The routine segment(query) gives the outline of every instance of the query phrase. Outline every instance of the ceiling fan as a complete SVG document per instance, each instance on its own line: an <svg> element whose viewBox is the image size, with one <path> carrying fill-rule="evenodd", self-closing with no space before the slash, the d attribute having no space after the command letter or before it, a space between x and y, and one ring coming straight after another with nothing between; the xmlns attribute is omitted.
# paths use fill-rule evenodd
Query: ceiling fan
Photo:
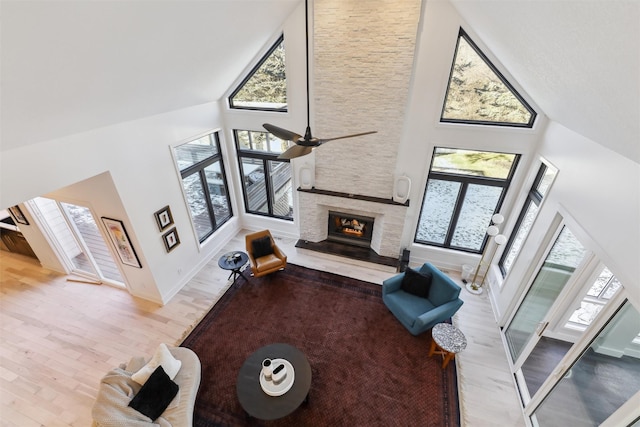
<svg viewBox="0 0 640 427"><path fill-rule="evenodd" d="M330 138L317 138L312 136L310 125L310 106L309 83L309 39L308 16L308 0L305 0L305 30L306 44L305 48L306 52L306 86L307 108L307 126L304 136L268 123L262 124L265 129L280 139L294 142L295 144L279 155L278 159L291 159L303 156L311 153L312 149L330 141L349 138L375 133L378 131L371 131Z"/></svg>

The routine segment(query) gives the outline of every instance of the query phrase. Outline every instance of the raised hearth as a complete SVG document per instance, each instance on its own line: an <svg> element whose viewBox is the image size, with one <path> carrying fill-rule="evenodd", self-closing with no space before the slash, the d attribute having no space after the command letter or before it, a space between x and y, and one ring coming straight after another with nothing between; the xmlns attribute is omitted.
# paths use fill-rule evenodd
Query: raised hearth
<svg viewBox="0 0 640 427"><path fill-rule="evenodd" d="M400 261L396 258L381 256L376 253L370 248L361 247L327 240L319 242L310 242L301 239L294 245L298 248L311 250L322 253L341 256L361 261L369 262L386 266L392 267L397 269Z"/></svg>
<svg viewBox="0 0 640 427"><path fill-rule="evenodd" d="M319 243L329 239L327 223L330 212L340 212L348 216L374 219L369 246L376 254L396 260L402 251L401 240L406 218L407 205L387 201L383 202L377 199L371 198L364 199L359 197L347 198L337 196L330 192L321 192L299 191L299 206L300 240Z"/></svg>

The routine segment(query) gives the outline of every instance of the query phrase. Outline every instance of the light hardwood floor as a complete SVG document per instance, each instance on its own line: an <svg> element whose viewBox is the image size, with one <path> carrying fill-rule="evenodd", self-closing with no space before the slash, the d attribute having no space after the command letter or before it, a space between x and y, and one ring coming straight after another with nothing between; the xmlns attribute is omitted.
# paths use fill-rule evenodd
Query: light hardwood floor
<svg viewBox="0 0 640 427"><path fill-rule="evenodd" d="M228 288L227 273L218 268L217 259L224 252L244 249L244 232L239 232L167 305L162 306L135 298L122 289L67 281L68 277L41 268L36 260L0 251L0 419L1 426L90 426L91 410L100 379L106 371L136 355L150 355L160 343L179 344L189 331ZM525 426L498 330L486 295L472 296L463 289L462 294L465 303L453 321L467 335L468 347L455 358L458 370L462 426ZM379 284L394 273L387 268L297 249L294 240L277 238L277 242L286 252L291 263L344 275ZM452 271L451 277L460 282L459 274Z"/></svg>

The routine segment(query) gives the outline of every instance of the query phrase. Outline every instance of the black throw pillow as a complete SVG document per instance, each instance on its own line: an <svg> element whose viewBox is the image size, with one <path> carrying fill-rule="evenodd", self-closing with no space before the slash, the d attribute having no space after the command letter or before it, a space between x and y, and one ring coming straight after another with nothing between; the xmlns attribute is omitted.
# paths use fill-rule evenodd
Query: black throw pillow
<svg viewBox="0 0 640 427"><path fill-rule="evenodd" d="M139 391L130 402L129 406L135 409L142 414L148 416L153 422L161 415L171 402L178 392L179 387L165 372L161 364L155 370Z"/></svg>
<svg viewBox="0 0 640 427"><path fill-rule="evenodd" d="M408 293L424 298L428 298L429 291L431 286L432 276L430 272L421 273L421 272L408 268L405 273L401 283L401 289Z"/></svg>
<svg viewBox="0 0 640 427"><path fill-rule="evenodd" d="M263 236L265 237L258 238L252 241L252 245L253 253L254 258L259 258L263 256L269 255L273 253L273 249L271 245L271 240L269 236Z"/></svg>

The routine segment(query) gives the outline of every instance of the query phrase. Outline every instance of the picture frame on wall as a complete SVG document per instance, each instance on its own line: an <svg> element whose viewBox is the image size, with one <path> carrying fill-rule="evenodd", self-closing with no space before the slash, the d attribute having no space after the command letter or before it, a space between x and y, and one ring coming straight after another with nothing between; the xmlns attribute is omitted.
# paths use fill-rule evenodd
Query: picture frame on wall
<svg viewBox="0 0 640 427"><path fill-rule="evenodd" d="M163 231L174 223L169 204L161 209L154 213L159 230Z"/></svg>
<svg viewBox="0 0 640 427"><path fill-rule="evenodd" d="M107 231L107 233L120 259L123 264L139 268L143 268L142 267L122 221L115 219L105 217L101 217Z"/></svg>
<svg viewBox="0 0 640 427"><path fill-rule="evenodd" d="M29 225L29 223L22 211L18 205L13 206L8 208L10 212L18 224Z"/></svg>
<svg viewBox="0 0 640 427"><path fill-rule="evenodd" d="M163 239L165 247L167 253L170 252L181 243L177 232L177 230L175 227L173 228L163 235Z"/></svg>

